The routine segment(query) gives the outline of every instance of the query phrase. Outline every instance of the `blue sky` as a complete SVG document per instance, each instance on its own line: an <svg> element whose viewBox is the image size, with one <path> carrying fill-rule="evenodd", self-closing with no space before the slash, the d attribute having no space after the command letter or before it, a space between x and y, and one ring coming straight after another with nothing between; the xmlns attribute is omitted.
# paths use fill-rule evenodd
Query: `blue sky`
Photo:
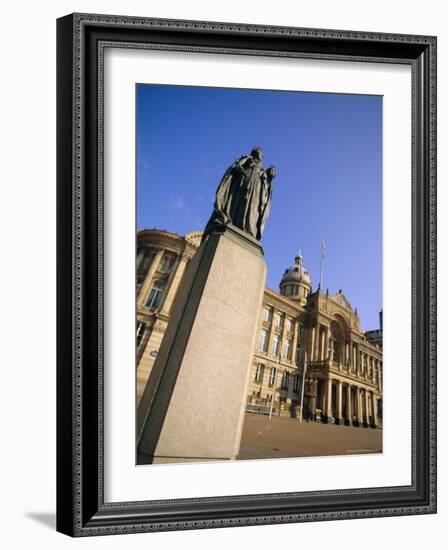
<svg viewBox="0 0 448 550"><path fill-rule="evenodd" d="M321 240L325 239L326 251L323 288L333 294L342 289L352 305L358 309L362 327L368 329L378 328L378 312L382 307L382 98L378 96L171 86L139 84L137 88L137 229L157 227L181 234L204 227L211 213L216 189L225 170L233 161L259 145L264 151L264 166L275 165L277 173L274 183L271 211L262 240L268 270L267 286L276 290L284 270L291 265L298 250L302 250L305 266L311 273L314 289L319 283Z"/></svg>

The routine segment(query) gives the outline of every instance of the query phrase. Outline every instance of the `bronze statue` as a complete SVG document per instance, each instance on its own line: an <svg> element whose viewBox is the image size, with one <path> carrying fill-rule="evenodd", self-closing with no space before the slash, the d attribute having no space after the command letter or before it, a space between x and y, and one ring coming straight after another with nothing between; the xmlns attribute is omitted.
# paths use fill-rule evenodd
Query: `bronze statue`
<svg viewBox="0 0 448 550"><path fill-rule="evenodd" d="M216 228L231 224L247 233L256 239L260 240L270 209L272 194L272 182L276 174L273 166L265 170L262 163L263 154L260 147L255 147L248 156L243 156L229 167L222 178L217 190L213 211L204 231L204 238Z"/></svg>

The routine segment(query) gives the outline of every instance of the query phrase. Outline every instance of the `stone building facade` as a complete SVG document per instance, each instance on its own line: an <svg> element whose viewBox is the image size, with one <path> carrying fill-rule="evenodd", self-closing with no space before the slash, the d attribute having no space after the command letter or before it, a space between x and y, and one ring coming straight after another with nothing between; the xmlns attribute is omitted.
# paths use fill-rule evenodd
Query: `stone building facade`
<svg viewBox="0 0 448 550"><path fill-rule="evenodd" d="M190 233L184 237L162 230L153 229L140 231L137 238L136 293L136 315L137 319L136 336L137 394L137 404L139 403L150 374L152 367L170 318L170 311L176 294L187 266L199 246L202 235L201 231Z"/></svg>
<svg viewBox="0 0 448 550"><path fill-rule="evenodd" d="M301 415L308 420L362 427L376 427L381 425L382 407L382 329L366 332L361 329L359 317L342 291L334 295L322 292L320 288L313 291L310 273L304 268L302 255L298 253L292 266L286 269L279 286L280 293L266 287L259 319L259 336L254 350L249 383L247 411L297 418ZM187 266L200 244L202 233L198 231L190 233L184 237L161 230L154 229L139 231L137 239L137 341L136 352L137 374L137 404L141 398L169 320L171 307Z"/></svg>

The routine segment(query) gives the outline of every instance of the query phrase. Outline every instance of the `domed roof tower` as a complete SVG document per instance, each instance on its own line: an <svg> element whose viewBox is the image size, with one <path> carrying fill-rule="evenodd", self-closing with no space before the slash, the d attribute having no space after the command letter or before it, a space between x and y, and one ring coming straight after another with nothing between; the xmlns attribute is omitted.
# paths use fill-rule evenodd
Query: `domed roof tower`
<svg viewBox="0 0 448 550"><path fill-rule="evenodd" d="M298 302L304 305L310 292L311 292L312 286L311 277L309 271L304 266L301 251L299 251L292 266L285 270L284 274L280 282L280 294Z"/></svg>

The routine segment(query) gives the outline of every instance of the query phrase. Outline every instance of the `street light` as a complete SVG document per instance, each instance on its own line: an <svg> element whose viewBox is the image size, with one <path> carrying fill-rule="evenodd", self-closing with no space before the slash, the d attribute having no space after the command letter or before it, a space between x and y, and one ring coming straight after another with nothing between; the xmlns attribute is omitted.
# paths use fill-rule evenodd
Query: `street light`
<svg viewBox="0 0 448 550"><path fill-rule="evenodd" d="M280 360L279 353L276 357L276 367L274 367L275 371L274 379L273 384L273 389L272 394L270 407L269 418L271 421L273 411L274 397L275 389L276 385L277 375L279 367L279 358Z"/></svg>
<svg viewBox="0 0 448 550"><path fill-rule="evenodd" d="M300 414L299 418L299 422L302 422L303 414L304 393L304 389L306 373L307 369L307 351L305 351L304 354L303 373L302 377L301 398Z"/></svg>

